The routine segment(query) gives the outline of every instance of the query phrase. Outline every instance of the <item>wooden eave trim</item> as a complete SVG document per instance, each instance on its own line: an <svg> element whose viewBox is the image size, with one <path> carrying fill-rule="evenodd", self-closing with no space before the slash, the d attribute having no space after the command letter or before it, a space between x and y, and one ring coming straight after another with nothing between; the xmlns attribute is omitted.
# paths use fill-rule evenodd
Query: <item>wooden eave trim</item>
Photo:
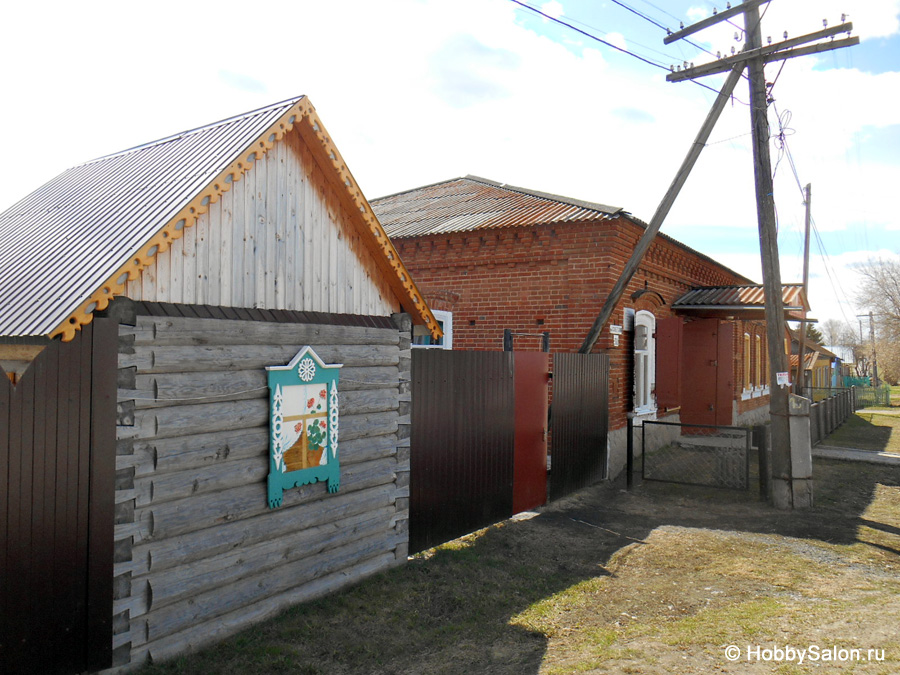
<svg viewBox="0 0 900 675"><path fill-rule="evenodd" d="M435 338L441 337L442 332L438 323L397 251L346 165L343 159L311 105L311 112L297 128L319 164L333 167L333 172L324 171L350 215L352 223L360 232L362 241L384 274L389 286L399 300L402 308L412 316L414 323L424 324Z"/></svg>
<svg viewBox="0 0 900 675"><path fill-rule="evenodd" d="M95 311L105 309L114 297L124 295L127 281L138 279L142 271L153 264L157 254L166 251L172 242L182 237L186 228L194 226L201 215L251 169L259 157L266 153L302 120L306 119L308 124L298 126L300 130L308 128L318 140L311 148L320 147L320 154L324 154L336 171L336 176L330 177L334 183L343 182L345 188L337 193L346 194L362 217L365 233L363 240L375 254L375 259L382 262L386 277L404 308L426 325L436 337L440 336L440 330L437 323L378 221L346 167L340 155L326 134L314 108L305 95L299 100L242 152L236 159L217 175L152 236L132 253L124 263L92 293L64 320L49 333L50 338L60 337L64 343L72 340L79 329L92 321ZM376 241L371 243L373 233Z"/></svg>

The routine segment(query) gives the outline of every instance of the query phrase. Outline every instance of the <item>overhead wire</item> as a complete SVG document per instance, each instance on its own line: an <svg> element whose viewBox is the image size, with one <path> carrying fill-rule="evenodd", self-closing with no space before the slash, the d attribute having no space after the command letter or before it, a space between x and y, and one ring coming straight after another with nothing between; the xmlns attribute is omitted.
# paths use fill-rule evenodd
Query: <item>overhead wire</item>
<svg viewBox="0 0 900 675"><path fill-rule="evenodd" d="M550 15L537 8L519 0L510 0L510 1L543 17L548 20L568 28L580 34L615 50L628 55L654 67L670 72L670 68L663 64L654 61L623 48L592 34L556 17ZM689 80L699 86L709 90L718 95L720 92L714 88L695 80ZM737 101L747 106L747 104L733 96L732 99Z"/></svg>
<svg viewBox="0 0 900 675"><path fill-rule="evenodd" d="M803 200L806 200L806 192L802 184L788 141L788 137L794 134L795 130L789 126L792 116L792 111L785 109L783 113L779 111L773 99L772 104L779 126L779 131L773 138L774 145L779 149L779 158L773 171L773 181L779 164L782 158L786 158L795 182ZM841 314L846 322L850 323L844 308L846 303L852 305L847 293L841 284L840 277L833 273L834 265L829 256L825 247L824 241L816 225L814 217L810 214L811 232L815 237L824 268L828 277Z"/></svg>

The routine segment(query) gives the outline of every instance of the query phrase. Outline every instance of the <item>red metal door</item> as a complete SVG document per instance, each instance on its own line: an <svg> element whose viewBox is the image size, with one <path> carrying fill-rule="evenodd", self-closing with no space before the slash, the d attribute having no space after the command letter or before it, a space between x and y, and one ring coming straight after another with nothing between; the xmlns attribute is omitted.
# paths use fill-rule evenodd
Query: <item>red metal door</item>
<svg viewBox="0 0 900 675"><path fill-rule="evenodd" d="M515 374L514 378L515 398L515 421L513 503L513 513L519 513L545 504L547 499L547 430L549 379L549 354L540 352L515 352Z"/></svg>
<svg viewBox="0 0 900 675"><path fill-rule="evenodd" d="M684 324L683 343L683 375L681 421L685 424L712 425L731 425L733 414L733 355L733 324L713 319L699 319Z"/></svg>
<svg viewBox="0 0 900 675"><path fill-rule="evenodd" d="M681 424L692 424L715 425L717 401L718 319L701 319L687 322L683 328L683 365L682 372L684 376L681 416Z"/></svg>
<svg viewBox="0 0 900 675"><path fill-rule="evenodd" d="M733 338L733 323L724 322L718 322L717 339L717 353L716 360L717 364L716 383L715 425L726 426L733 424L734 377L733 358L734 351Z"/></svg>

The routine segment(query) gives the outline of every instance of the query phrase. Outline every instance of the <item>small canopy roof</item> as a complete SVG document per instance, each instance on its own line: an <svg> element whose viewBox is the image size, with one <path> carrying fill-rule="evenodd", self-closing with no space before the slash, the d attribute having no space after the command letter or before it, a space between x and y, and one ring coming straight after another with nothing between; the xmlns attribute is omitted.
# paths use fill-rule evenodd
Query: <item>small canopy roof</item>
<svg viewBox="0 0 900 675"><path fill-rule="evenodd" d="M764 319L765 305L765 293L762 285L738 285L732 286L699 287L691 289L672 304L672 309L679 314L707 318L736 319ZM800 319L803 312L808 312L810 308L801 284L788 284L782 286L782 297L786 319Z"/></svg>
<svg viewBox="0 0 900 675"><path fill-rule="evenodd" d="M126 281L134 279L191 226L225 192L290 131L298 130L345 206L351 222L404 311L411 313L414 323L425 325L437 336L441 330L307 97L301 96L78 165L67 170L0 214L0 336L58 336L70 341L81 326L91 321L95 310L103 310L114 296L124 294Z"/></svg>

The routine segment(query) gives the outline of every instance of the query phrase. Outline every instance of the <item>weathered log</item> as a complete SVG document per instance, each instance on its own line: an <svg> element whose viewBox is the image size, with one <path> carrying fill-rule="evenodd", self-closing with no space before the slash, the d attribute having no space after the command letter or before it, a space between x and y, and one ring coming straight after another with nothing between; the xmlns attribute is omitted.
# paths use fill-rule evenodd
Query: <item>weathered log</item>
<svg viewBox="0 0 900 675"><path fill-rule="evenodd" d="M140 373L185 372L248 370L287 364L304 345L243 345L186 347L174 346L138 346L129 354L119 353L118 368L136 367ZM364 366L396 366L399 361L399 351L393 345L311 345L325 363L357 367Z"/></svg>
<svg viewBox="0 0 900 675"><path fill-rule="evenodd" d="M194 472L183 472L164 474L157 474L137 480L135 486L135 507L141 507L159 504L196 495L239 487L248 484L264 482L269 470L268 458L258 457L248 459L231 461Z"/></svg>
<svg viewBox="0 0 900 675"><path fill-rule="evenodd" d="M346 470L341 477L341 493L329 494L323 481L285 491L283 507L275 511L268 510L265 483L259 483L223 491L136 509L135 520L138 527L134 535L136 545L142 541L159 541L216 527L205 535L217 540L223 536L222 531L226 525L254 518L263 514L267 515L265 522L257 522L256 526L264 530L269 527L279 528L279 523L269 524L269 520L279 521L288 508L300 503L323 502L312 519L313 523L326 522L328 517L341 518L353 492L374 488L386 488L392 499L397 488L394 484L393 462L391 458L358 465L361 469L358 475Z"/></svg>
<svg viewBox="0 0 900 675"><path fill-rule="evenodd" d="M158 345L162 346L284 344L322 344L326 342L367 345L376 344L397 345L400 336L397 330L366 327L312 324L261 322L233 320L139 316L135 327L121 327L120 334L135 336L135 345Z"/></svg>
<svg viewBox="0 0 900 675"><path fill-rule="evenodd" d="M347 586L350 579L357 582L397 564L395 553L386 553L365 560L345 569L308 582L275 596L268 597L205 622L194 624L170 636L147 643L133 652L133 663L144 663L150 656L155 661L164 660L221 640L249 626L271 617L296 604L312 600ZM146 634L146 628L136 632L133 627L132 633Z"/></svg>
<svg viewBox="0 0 900 675"><path fill-rule="evenodd" d="M133 445L135 473L136 478L147 476L157 473L184 472L195 473L198 469L214 466L225 462L258 457L267 457L269 445L269 432L267 426L248 429L230 430L161 439L137 440Z"/></svg>
<svg viewBox="0 0 900 675"><path fill-rule="evenodd" d="M230 521L252 517L268 511L265 481L258 482L227 490L135 509L135 520L143 522L149 520L151 526L149 532L151 538L158 539L188 532L200 530ZM341 490L347 492L385 484L394 484L396 463L392 457L346 467L341 472ZM309 500L314 494L321 498L326 495L324 482L301 486L285 492L285 498L299 494L302 500Z"/></svg>
<svg viewBox="0 0 900 675"><path fill-rule="evenodd" d="M237 401L173 406L162 408L135 410L135 422L131 432L133 439L163 438L189 435L233 429L240 430L256 427L264 427L268 425L269 407L267 400Z"/></svg>
<svg viewBox="0 0 900 675"><path fill-rule="evenodd" d="M342 521L300 530L250 546L244 546L215 557L210 557L147 576L152 589L152 612L174 602L218 588L224 592L241 579L269 571L280 574L286 566L302 559L328 554L328 551L361 539L378 536L388 538L398 533L391 523L393 508L389 506L370 512Z"/></svg>
<svg viewBox="0 0 900 675"><path fill-rule="evenodd" d="M191 597L156 610L149 611L146 616L148 641L156 640L202 622L224 614L236 607L251 605L264 598L280 595L308 581L325 576L352 566L368 558L394 552L396 547L404 538L393 533L386 537L382 532L324 552L319 555L283 565L276 571L266 571L231 583L226 589L220 588L196 594Z"/></svg>
<svg viewBox="0 0 900 675"><path fill-rule="evenodd" d="M141 395L133 397L137 408L157 407L242 400L258 398L267 398L269 394L265 369L259 368L252 370L241 370L181 373L162 373L138 374L136 378Z"/></svg>

